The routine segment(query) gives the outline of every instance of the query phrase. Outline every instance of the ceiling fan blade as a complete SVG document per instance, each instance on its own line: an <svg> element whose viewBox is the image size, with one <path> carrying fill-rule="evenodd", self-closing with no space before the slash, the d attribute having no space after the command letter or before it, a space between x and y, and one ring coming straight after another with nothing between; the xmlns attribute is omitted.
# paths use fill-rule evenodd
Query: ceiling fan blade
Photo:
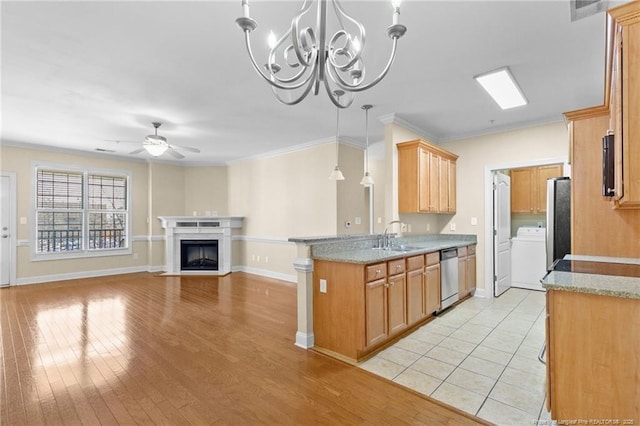
<svg viewBox="0 0 640 426"><path fill-rule="evenodd" d="M184 146L178 145L173 145L172 143L171 147L182 149L188 151L195 153L200 153L200 150L197 148Z"/></svg>
<svg viewBox="0 0 640 426"><path fill-rule="evenodd" d="M136 154L143 152L146 149L142 148L139 148L135 150L130 152L129 154L133 155Z"/></svg>
<svg viewBox="0 0 640 426"><path fill-rule="evenodd" d="M135 141L117 140L112 140L106 139L102 141L109 142L113 142L118 144L122 143L133 144L133 143L137 144L141 143L139 141Z"/></svg>
<svg viewBox="0 0 640 426"><path fill-rule="evenodd" d="M175 158L180 159L186 158L184 156L176 151L170 146L169 148L168 146L167 153L168 153Z"/></svg>

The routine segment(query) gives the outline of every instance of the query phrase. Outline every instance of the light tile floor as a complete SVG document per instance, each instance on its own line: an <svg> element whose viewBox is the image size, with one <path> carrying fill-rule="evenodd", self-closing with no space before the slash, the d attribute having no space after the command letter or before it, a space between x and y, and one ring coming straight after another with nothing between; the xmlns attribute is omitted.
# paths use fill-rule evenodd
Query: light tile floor
<svg viewBox="0 0 640 426"><path fill-rule="evenodd" d="M393 345L358 366L360 367L498 425L516 425L551 424L550 416L545 407L545 366L536 359L545 337L545 292L511 288L497 299L471 298L443 314Z"/></svg>

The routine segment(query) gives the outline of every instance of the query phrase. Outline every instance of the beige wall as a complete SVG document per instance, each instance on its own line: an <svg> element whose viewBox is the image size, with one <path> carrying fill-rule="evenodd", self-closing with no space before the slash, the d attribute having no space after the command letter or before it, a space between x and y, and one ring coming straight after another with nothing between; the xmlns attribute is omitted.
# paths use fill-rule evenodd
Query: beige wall
<svg viewBox="0 0 640 426"><path fill-rule="evenodd" d="M341 182L331 181L327 178L335 165L335 143L329 143L282 154L234 163L228 166L228 203L229 215L246 217L240 238L234 244L234 267L245 266L246 270L287 279L294 279L293 262L296 256L296 246L285 241L291 237L322 235L334 235L339 232L336 225L349 218L353 221L356 215L360 214L364 222L366 213L362 200L349 200L339 209L339 192L343 198L363 198L364 190L359 184L363 172L362 151L340 145L340 166L347 179ZM352 195L358 191L357 197Z"/></svg>
<svg viewBox="0 0 640 426"><path fill-rule="evenodd" d="M363 149L340 145L340 166L345 175L345 180L337 182L337 215L336 234L360 234L369 232L368 193L364 186L359 184L364 174ZM360 218L360 224L356 224L356 217ZM346 227L347 220L351 223L351 227Z"/></svg>
<svg viewBox="0 0 640 426"><path fill-rule="evenodd" d="M224 216L228 215L228 196L227 192L228 188L227 171L227 166L207 166L205 167L186 167L184 173L184 184L185 210L186 214L191 214L204 215L208 212L214 215Z"/></svg>

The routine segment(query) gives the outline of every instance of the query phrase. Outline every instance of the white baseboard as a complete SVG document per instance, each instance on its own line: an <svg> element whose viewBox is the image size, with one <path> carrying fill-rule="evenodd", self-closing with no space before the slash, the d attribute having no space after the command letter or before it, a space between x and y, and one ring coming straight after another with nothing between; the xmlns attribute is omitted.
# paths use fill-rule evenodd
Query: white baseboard
<svg viewBox="0 0 640 426"><path fill-rule="evenodd" d="M483 298L491 297L493 296L488 296L485 289L484 288L480 289L481 288L476 288L474 295L474 297L478 297Z"/></svg>
<svg viewBox="0 0 640 426"><path fill-rule="evenodd" d="M252 274L285 281L295 283L297 283L297 275L292 275L280 273L264 269L254 268L246 266L241 265L232 266L232 272L244 272Z"/></svg>
<svg viewBox="0 0 640 426"><path fill-rule="evenodd" d="M30 277L18 278L16 281L16 285L26 285L75 279L88 278L113 275L143 272L148 272L150 267L144 266L140 266L124 268L118 268L101 270L87 271L69 273Z"/></svg>
<svg viewBox="0 0 640 426"><path fill-rule="evenodd" d="M313 333L309 333L309 334L298 331L296 334L296 340L295 345L304 349L308 349L314 347L314 335Z"/></svg>

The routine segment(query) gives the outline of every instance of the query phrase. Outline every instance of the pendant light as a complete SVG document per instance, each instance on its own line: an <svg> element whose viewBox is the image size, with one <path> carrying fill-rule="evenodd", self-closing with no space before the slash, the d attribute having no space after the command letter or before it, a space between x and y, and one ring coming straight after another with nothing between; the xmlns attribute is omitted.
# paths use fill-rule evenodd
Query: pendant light
<svg viewBox="0 0 640 426"><path fill-rule="evenodd" d="M345 180L345 178L341 171L339 167L339 123L340 109L338 106L336 109L337 113L336 117L336 165L334 169L329 176L329 180ZM339 100L340 96L344 95L345 92L341 90L336 90L334 93L335 97Z"/></svg>
<svg viewBox="0 0 640 426"><path fill-rule="evenodd" d="M366 104L361 107L365 112L365 129L366 139L365 162L365 172L360 184L366 187L371 187L374 183L373 179L370 175L369 170L369 145L368 122L368 114L369 110L373 106L369 104Z"/></svg>

